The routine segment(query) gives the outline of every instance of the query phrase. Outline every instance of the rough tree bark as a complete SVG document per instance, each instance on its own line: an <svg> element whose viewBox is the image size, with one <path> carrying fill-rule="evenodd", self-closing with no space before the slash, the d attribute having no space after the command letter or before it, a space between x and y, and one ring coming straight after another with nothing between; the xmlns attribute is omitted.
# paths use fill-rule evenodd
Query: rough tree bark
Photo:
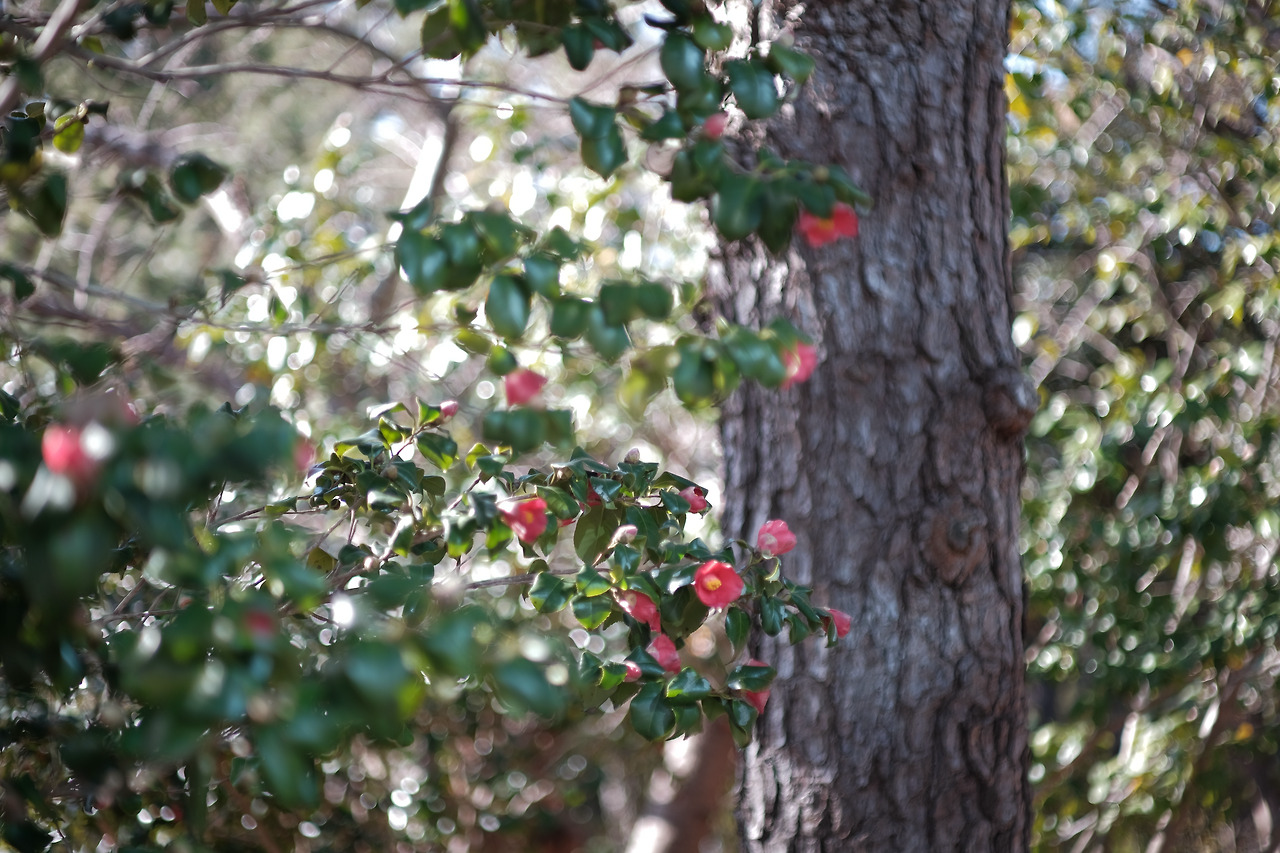
<svg viewBox="0 0 1280 853"><path fill-rule="evenodd" d="M786 519L801 545L786 560L789 574L819 590L813 598L851 613L853 633L834 650L756 638L756 656L775 663L780 672L754 742L741 761L739 819L744 849L752 851L1014 851L1026 849L1029 835L1020 566L1017 543L1021 437L1036 404L1011 342L1003 57L1007 40L1008 0L858 0L806 3L766 0L756 13L762 36L791 29L798 45L818 59L818 72L791 114L780 115L761 140L784 156L841 163L875 198L858 237L816 250L801 246L777 260L759 246L726 246L711 279L714 297L730 320L754 324L785 313L814 339L823 360L811 380L781 394L745 386L724 408L722 430L726 471L725 535L749 538L766 518Z"/></svg>

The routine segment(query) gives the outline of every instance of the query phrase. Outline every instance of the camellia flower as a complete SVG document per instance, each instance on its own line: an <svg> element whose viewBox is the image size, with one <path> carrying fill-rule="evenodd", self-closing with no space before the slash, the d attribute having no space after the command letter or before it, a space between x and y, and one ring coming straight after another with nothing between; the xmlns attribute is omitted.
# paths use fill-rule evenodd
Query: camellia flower
<svg viewBox="0 0 1280 853"><path fill-rule="evenodd" d="M634 682L640 679L642 672L638 664L631 661L625 661L626 673L624 677L624 681L629 682Z"/></svg>
<svg viewBox="0 0 1280 853"><path fill-rule="evenodd" d="M728 118L727 114L723 112L717 112L708 117L705 121L703 127L704 132L707 137L713 140L719 139L722 135L726 127Z"/></svg>
<svg viewBox="0 0 1280 853"><path fill-rule="evenodd" d="M459 403L455 400L451 399L443 402L439 405L440 415L437 422L442 423L447 421L456 415L459 410ZM511 392L508 391L508 397Z"/></svg>
<svg viewBox="0 0 1280 853"><path fill-rule="evenodd" d="M673 641L667 635L659 633L652 640L647 650L662 667L669 672L679 672L681 668L679 656Z"/></svg>
<svg viewBox="0 0 1280 853"><path fill-rule="evenodd" d="M834 624L837 637L842 638L848 635L851 629L851 617L846 613L834 608L828 608L829 617L823 619L824 624L829 620Z"/></svg>
<svg viewBox="0 0 1280 853"><path fill-rule="evenodd" d="M509 405L516 406L525 404L536 397L548 380L531 370L524 368L519 368L504 376L504 389Z"/></svg>
<svg viewBox="0 0 1280 853"><path fill-rule="evenodd" d="M696 513L701 512L707 508L708 504L705 498L705 491L695 486L691 486L678 492L690 505L690 512Z"/></svg>
<svg viewBox="0 0 1280 853"><path fill-rule="evenodd" d="M831 217L827 218L818 217L802 209L796 227L811 247L817 248L845 237L856 237L858 233L858 216L851 206L844 203L836 203L833 208Z"/></svg>
<svg viewBox="0 0 1280 853"><path fill-rule="evenodd" d="M757 547L766 556L774 556L783 554L792 550L797 542L797 538L789 529L784 520L767 520L761 527L758 534Z"/></svg>
<svg viewBox="0 0 1280 853"><path fill-rule="evenodd" d="M502 511L501 518L512 530L522 543L533 543L542 535L548 525L547 504L542 498L536 497L519 501L512 509Z"/></svg>
<svg viewBox="0 0 1280 853"><path fill-rule="evenodd" d="M758 714L762 714L771 692L769 688L759 691L743 691L743 698L756 709ZM746 663L751 666L768 666L763 662L756 659L750 659Z"/></svg>
<svg viewBox="0 0 1280 853"><path fill-rule="evenodd" d="M782 358L787 373L780 386L784 390L797 383L806 381L812 374L818 362L816 351L808 344L801 342L797 342L794 348L783 351Z"/></svg>
<svg viewBox="0 0 1280 853"><path fill-rule="evenodd" d="M627 590L617 594L620 607L638 621L646 624L655 631L661 631L660 617L657 607L651 598L644 593L634 590Z"/></svg>
<svg viewBox="0 0 1280 853"><path fill-rule="evenodd" d="M42 437L42 455L44 463L51 472L64 476L79 484L87 484L97 471L98 461L86 451L81 429L57 424L47 427Z"/></svg>
<svg viewBox="0 0 1280 853"><path fill-rule="evenodd" d="M701 565L696 572L694 582L695 591L699 599L707 606L712 608L723 607L738 599L744 590L744 582L732 566L723 562L712 560Z"/></svg>

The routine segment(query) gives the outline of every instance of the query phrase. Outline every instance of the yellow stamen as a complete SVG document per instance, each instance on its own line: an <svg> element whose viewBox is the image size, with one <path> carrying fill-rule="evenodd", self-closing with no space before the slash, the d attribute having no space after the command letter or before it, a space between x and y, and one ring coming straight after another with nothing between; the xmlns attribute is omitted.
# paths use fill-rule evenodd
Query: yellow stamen
<svg viewBox="0 0 1280 853"><path fill-rule="evenodd" d="M704 582L704 587L709 591L716 591L722 586L722 582L717 577L709 577Z"/></svg>

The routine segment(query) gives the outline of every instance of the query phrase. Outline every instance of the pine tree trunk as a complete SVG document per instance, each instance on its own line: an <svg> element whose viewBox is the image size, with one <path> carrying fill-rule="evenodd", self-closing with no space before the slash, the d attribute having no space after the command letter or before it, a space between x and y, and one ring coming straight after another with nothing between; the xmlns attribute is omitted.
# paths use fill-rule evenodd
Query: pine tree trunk
<svg viewBox="0 0 1280 853"><path fill-rule="evenodd" d="M728 319L754 325L785 314L813 338L823 360L810 381L781 392L745 386L723 408L727 535L752 539L763 520L785 518L801 545L783 559L789 575L816 588L815 600L851 613L853 632L832 651L814 640L796 647L759 635L754 652L780 669L769 704L741 764L739 819L744 848L751 851L1021 851L1028 846L1029 822L1018 521L1021 436L1037 402L1011 343L1003 57L1007 38L1008 0L854 0L825 3L764 2L756 25L765 39L788 27L819 68L793 112L777 118L762 141L784 156L843 165L875 198L858 237L815 250L798 243L784 258L772 258L759 244L727 246L712 277L712 292Z"/></svg>

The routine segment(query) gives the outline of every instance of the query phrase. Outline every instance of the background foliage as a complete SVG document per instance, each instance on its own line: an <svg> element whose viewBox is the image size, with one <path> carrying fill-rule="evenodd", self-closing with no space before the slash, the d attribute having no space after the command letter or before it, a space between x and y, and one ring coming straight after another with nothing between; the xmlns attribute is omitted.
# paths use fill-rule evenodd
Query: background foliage
<svg viewBox="0 0 1280 853"><path fill-rule="evenodd" d="M1275 59L1280 29L1272 3L1109 5L1039 3L1018 5L1011 43L1010 163L1020 312L1013 327L1044 404L1030 435L1023 541L1031 604L1027 657L1034 683L1032 779L1038 784L1036 842L1045 849L1267 850L1275 843L1276 773L1277 572L1277 339L1276 137L1280 116Z"/></svg>

